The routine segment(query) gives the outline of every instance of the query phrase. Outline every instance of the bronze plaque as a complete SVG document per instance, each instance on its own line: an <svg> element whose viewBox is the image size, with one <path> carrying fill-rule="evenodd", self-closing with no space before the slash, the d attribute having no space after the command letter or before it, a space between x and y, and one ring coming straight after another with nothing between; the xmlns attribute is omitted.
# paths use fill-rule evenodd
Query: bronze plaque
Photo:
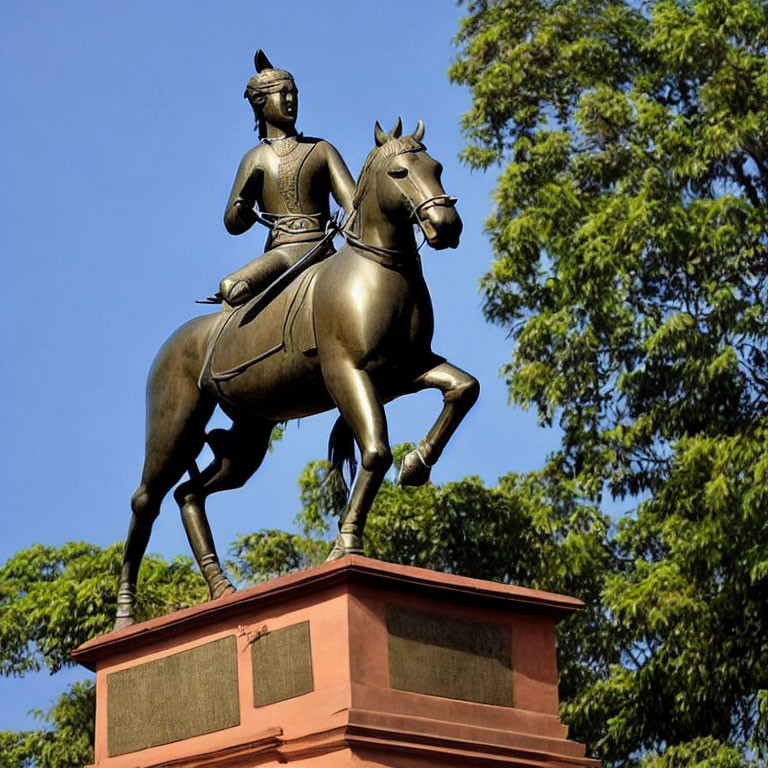
<svg viewBox="0 0 768 768"><path fill-rule="evenodd" d="M239 725L240 721L236 650L236 638L231 636L180 653L107 675L107 709L108 753L110 757L188 738Z"/></svg>
<svg viewBox="0 0 768 768"><path fill-rule="evenodd" d="M313 678L309 622L305 621L261 636L251 644L254 691L254 706L259 707L313 692Z"/></svg>
<svg viewBox="0 0 768 768"><path fill-rule="evenodd" d="M390 680L391 687L395 689L506 707L513 707L513 691L510 629L504 626L467 620L441 614L427 613L389 604L386 611Z"/></svg>

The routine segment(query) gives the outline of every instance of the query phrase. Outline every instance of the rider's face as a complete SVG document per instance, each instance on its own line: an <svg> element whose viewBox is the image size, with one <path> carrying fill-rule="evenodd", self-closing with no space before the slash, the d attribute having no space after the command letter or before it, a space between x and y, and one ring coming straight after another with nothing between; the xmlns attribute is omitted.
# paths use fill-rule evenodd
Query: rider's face
<svg viewBox="0 0 768 768"><path fill-rule="evenodd" d="M294 85L287 83L281 90L267 95L267 99L263 111L264 118L267 123L277 126L293 126L296 122L298 107L298 93Z"/></svg>

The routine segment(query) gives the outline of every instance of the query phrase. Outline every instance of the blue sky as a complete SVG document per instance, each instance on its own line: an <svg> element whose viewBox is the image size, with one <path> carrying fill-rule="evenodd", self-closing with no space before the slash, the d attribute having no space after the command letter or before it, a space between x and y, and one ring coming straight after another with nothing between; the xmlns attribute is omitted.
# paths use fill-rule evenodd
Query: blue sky
<svg viewBox="0 0 768 768"><path fill-rule="evenodd" d="M222 226L223 210L240 157L256 142L251 109L242 96L257 46L264 48L275 65L293 72L300 92L299 129L332 141L356 176L372 144L375 119L389 130L399 114L410 131L423 118L429 152L443 163L445 191L458 196L465 234L457 251L422 251L436 316L435 350L480 379L482 396L432 474L437 483L476 473L492 484L503 472L536 469L557 443L557 434L536 427L534 415L510 406L498 370L511 353L503 331L484 323L477 283L492 258L481 224L491 209L494 174L472 173L459 163L461 114L470 106L469 92L448 82L446 71L457 50L450 44L463 11L451 2L308 2L136 0L130 3L43 0L35 3L4 2L0 7L0 332L3 375L0 380L0 562L30 544L86 540L103 546L124 538L131 495L138 481L143 457L145 377L156 350L178 325L203 310L193 302L215 290L221 277L262 252L262 230L232 238ZM299 507L296 479L306 461L323 456L333 414L290 424L285 438L244 490L214 496L208 505L220 552L238 535L264 527L290 527ZM44 674L0 681L0 730L30 727L29 709L47 708L66 682L88 676L79 668L51 678ZM439 412L440 396L432 391L392 404L388 410L392 443L419 439ZM189 552L174 502L168 499L148 549L168 556Z"/></svg>

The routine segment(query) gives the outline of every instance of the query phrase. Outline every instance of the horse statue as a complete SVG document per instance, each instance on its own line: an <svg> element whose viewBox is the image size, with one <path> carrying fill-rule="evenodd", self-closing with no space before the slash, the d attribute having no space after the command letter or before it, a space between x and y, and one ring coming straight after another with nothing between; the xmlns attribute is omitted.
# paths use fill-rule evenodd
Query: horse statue
<svg viewBox="0 0 768 768"><path fill-rule="evenodd" d="M355 224L344 233L347 241L335 254L308 267L267 303L259 295L235 310L196 317L177 330L162 347L149 374L146 451L141 483L131 499L132 515L124 550L122 575L118 592L116 629L131 624L139 567L163 499L187 471L189 476L174 492L190 544L213 599L235 591L219 563L205 510L205 499L213 493L241 487L259 467L267 451L273 428L279 423L338 408L340 415L331 435L331 446L337 457L353 457L356 442L361 460L329 560L361 552L366 515L392 461L384 404L403 395L434 387L443 393L443 407L432 427L402 462L399 483L408 487L427 483L431 468L480 393L477 380L432 351L433 312L416 245L413 223L418 224L430 246L438 250L457 247L463 223L455 209L456 199L445 194L440 179L442 169L423 146L424 124L420 120L414 134L402 136L401 119L389 134L375 123L375 147L368 155L357 183L352 216ZM229 430L204 431L217 404L233 421ZM195 460L207 440L215 457L208 467L199 472Z"/></svg>

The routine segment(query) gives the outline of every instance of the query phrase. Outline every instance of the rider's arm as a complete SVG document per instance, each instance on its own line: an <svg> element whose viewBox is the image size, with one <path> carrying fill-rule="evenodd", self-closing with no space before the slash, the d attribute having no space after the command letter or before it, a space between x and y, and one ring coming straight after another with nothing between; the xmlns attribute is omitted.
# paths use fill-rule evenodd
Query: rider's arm
<svg viewBox="0 0 768 768"><path fill-rule="evenodd" d="M260 191L263 175L262 169L256 163L256 147L245 155L241 162L229 197L224 216L224 224L229 233L235 235L244 233L256 222L257 216L253 209Z"/></svg>
<svg viewBox="0 0 768 768"><path fill-rule="evenodd" d="M355 182L350 172L338 151L329 142L322 142L326 158L330 181L331 194L339 205L343 208L347 215L351 214L355 188Z"/></svg>

